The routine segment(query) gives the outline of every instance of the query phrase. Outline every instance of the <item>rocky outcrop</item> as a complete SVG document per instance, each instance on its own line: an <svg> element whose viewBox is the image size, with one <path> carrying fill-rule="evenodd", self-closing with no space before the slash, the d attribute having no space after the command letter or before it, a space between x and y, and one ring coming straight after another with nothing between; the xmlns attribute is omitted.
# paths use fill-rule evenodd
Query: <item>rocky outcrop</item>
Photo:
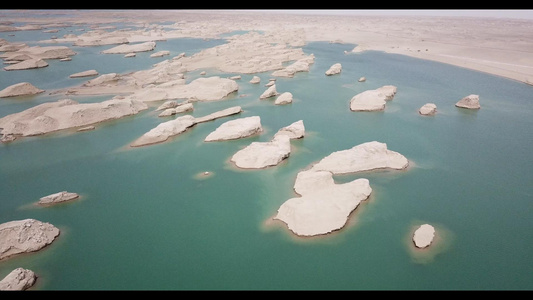
<svg viewBox="0 0 533 300"><path fill-rule="evenodd" d="M253 77L249 82L253 84L257 84L260 83L260 77L257 76L253 76Z"/></svg>
<svg viewBox="0 0 533 300"><path fill-rule="evenodd" d="M308 56L300 59L286 67L280 70L277 70L272 73L272 76L285 77L292 78L298 72L308 72L310 67L310 65L314 63L314 56L315 55L311 54Z"/></svg>
<svg viewBox="0 0 533 300"><path fill-rule="evenodd" d="M165 110L170 108L174 108L180 105L180 103L178 101L174 100L168 100L170 101L166 101L157 108L156 111L158 111Z"/></svg>
<svg viewBox="0 0 533 300"><path fill-rule="evenodd" d="M0 281L0 291L23 291L28 289L33 286L37 279L37 277L33 271L25 269L19 267L10 272L9 274Z"/></svg>
<svg viewBox="0 0 533 300"><path fill-rule="evenodd" d="M89 80L85 83L82 85L85 86L90 87L102 85L106 85L114 83L121 79L120 75L116 73L106 73L108 74L103 74L93 79Z"/></svg>
<svg viewBox="0 0 533 300"><path fill-rule="evenodd" d="M87 77L93 76L97 76L99 73L95 70L89 70L85 71L72 74L68 77L72 78Z"/></svg>
<svg viewBox="0 0 533 300"><path fill-rule="evenodd" d="M40 135L60 130L78 127L82 127L101 122L120 118L136 114L149 107L141 101L113 99L101 102L93 103L79 103L70 99L64 99L53 102L49 102L41 104L18 113L16 113L0 118L0 133L6 135L27 136Z"/></svg>
<svg viewBox="0 0 533 300"><path fill-rule="evenodd" d="M480 109L479 95L475 95L473 94L463 98L454 105L457 107L471 109Z"/></svg>
<svg viewBox="0 0 533 300"><path fill-rule="evenodd" d="M276 89L276 85L274 84L270 86L260 95L259 99L264 99L276 96L278 93Z"/></svg>
<svg viewBox="0 0 533 300"><path fill-rule="evenodd" d="M177 79L156 85L150 85L131 94L128 98L135 99L140 101L147 102L177 99L186 99L189 101L218 101L228 96L233 93L238 91L239 87L235 81L227 78L222 78L214 75L213 77L199 78L192 81L188 84L185 84L185 79Z"/></svg>
<svg viewBox="0 0 533 300"><path fill-rule="evenodd" d="M278 96L274 103L276 105L283 105L292 103L293 97L292 93L288 92L284 92Z"/></svg>
<svg viewBox="0 0 533 300"><path fill-rule="evenodd" d="M294 233L299 236L313 236L326 234L344 227L351 212L356 209L359 204L370 196L372 190L367 179L363 178L342 184L336 184L333 179L333 174L328 171L305 171L298 173L294 187L295 191L301 196L289 199L281 205L274 219L280 220L287 224L288 228Z"/></svg>
<svg viewBox="0 0 533 300"><path fill-rule="evenodd" d="M374 90L368 90L360 93L354 96L350 101L350 109L353 111L377 111L384 110L386 102L393 99L396 93L397 89L395 86L390 85L386 85Z"/></svg>
<svg viewBox="0 0 533 300"><path fill-rule="evenodd" d="M0 52L15 52L21 49L28 47L28 45L24 43L18 43L14 42L16 43L7 43L0 46Z"/></svg>
<svg viewBox="0 0 533 300"><path fill-rule="evenodd" d="M302 119L293 123L288 126L281 128L275 135L275 136L282 135L286 135L290 137L288 138L295 139L299 139L304 137L305 135L305 127Z"/></svg>
<svg viewBox="0 0 533 300"><path fill-rule="evenodd" d="M408 165L408 160L402 155L396 152L388 150L386 144L374 141L358 145L346 150L334 152L321 160L310 168L298 173L293 190L301 196L289 199L281 205L274 219L283 221L294 234L301 236L312 236L326 234L344 227L350 214L359 204L370 196L372 190L367 179L362 178L343 184L336 184L333 179L333 175L337 175L385 168L396 169L405 169Z"/></svg>
<svg viewBox="0 0 533 300"><path fill-rule="evenodd" d="M165 117L174 115L180 113L188 111L192 111L194 108L192 103L185 103L187 104L180 105L176 107L166 109L157 116L161 117Z"/></svg>
<svg viewBox="0 0 533 300"><path fill-rule="evenodd" d="M434 238L435 232L435 231L434 227L428 224L423 224L416 229L413 235L413 241L416 247L419 248L425 248L429 246L432 242Z"/></svg>
<svg viewBox="0 0 533 300"><path fill-rule="evenodd" d="M302 120L301 120L281 129L274 135L273 139L267 142L252 142L251 144L234 154L230 160L238 167L248 169L259 169L277 165L282 161L290 156L291 149L290 140L293 139L303 138L305 129Z"/></svg>
<svg viewBox="0 0 533 300"><path fill-rule="evenodd" d="M252 116L228 121L222 124L205 138L204 141L208 142L215 141L223 141L236 139L243 138L262 132L262 128L259 116Z"/></svg>
<svg viewBox="0 0 533 300"><path fill-rule="evenodd" d="M9 97L23 96L39 94L45 91L34 86L30 83L26 82L22 82L22 83L15 84L8 87L0 91L0 98Z"/></svg>
<svg viewBox="0 0 533 300"><path fill-rule="evenodd" d="M186 93L188 99L192 101L214 101L219 100L225 97L234 92L238 91L239 87L237 83L233 80L216 76L211 77L199 78L194 80L186 86L185 95ZM188 95L187 91L191 91Z"/></svg>
<svg viewBox="0 0 533 300"><path fill-rule="evenodd" d="M335 63L324 73L328 76L329 76L341 73L342 69L342 65L339 63Z"/></svg>
<svg viewBox="0 0 533 300"><path fill-rule="evenodd" d="M242 108L239 106L235 106L219 111L200 117L195 118L195 123L201 123L211 121L219 118L228 116L240 113L242 112Z"/></svg>
<svg viewBox="0 0 533 300"><path fill-rule="evenodd" d="M21 70L39 68L45 67L49 66L47 62L39 58L32 58L34 59L30 59L26 60L4 67L4 70L8 71L17 70Z"/></svg>
<svg viewBox="0 0 533 300"><path fill-rule="evenodd" d="M96 46L100 46L118 44L125 44L129 43L128 39L125 37L108 36L102 35L97 36L99 37L92 37L82 36L76 40L73 44L75 46L85 47Z"/></svg>
<svg viewBox="0 0 533 300"><path fill-rule="evenodd" d="M408 166L409 162L404 156L397 152L387 149L387 144L375 141L363 143L346 150L336 151L321 160L312 167L313 170L324 170L333 172L335 174L343 174L380 169L395 169L399 170L404 169Z"/></svg>
<svg viewBox="0 0 533 300"><path fill-rule="evenodd" d="M50 59L61 59L71 57L77 53L65 46L48 46L44 47L38 46L34 46L32 47L25 47L20 49L15 52L18 54L24 54L29 56L33 58L45 60Z"/></svg>
<svg viewBox="0 0 533 300"><path fill-rule="evenodd" d="M253 169L258 169L277 165L283 160L289 157L291 149L290 140L289 136L285 135L279 135L274 137L271 141L265 142L252 142L251 144L237 152L230 159L238 168Z"/></svg>
<svg viewBox="0 0 533 300"><path fill-rule="evenodd" d="M129 145L135 147L143 146L153 144L160 143L165 141L169 138L173 136L177 135L187 130L187 129L195 124L194 117L189 115L185 115L177 118L173 120L162 123L145 134Z"/></svg>
<svg viewBox="0 0 533 300"><path fill-rule="evenodd" d="M102 53L107 54L126 54L130 53L143 52L152 51L156 46L156 42L150 41L149 42L145 42L137 44L122 44L106 50L102 51Z"/></svg>
<svg viewBox="0 0 533 300"><path fill-rule="evenodd" d="M70 192L64 191L61 192L55 193L47 196L41 197L38 202L38 204L43 205L48 205L60 203L73 200L79 198L79 194Z"/></svg>
<svg viewBox="0 0 533 300"><path fill-rule="evenodd" d="M207 122L215 119L240 113L242 110L240 106L235 106L219 111L210 114L205 116L196 118L189 115L183 116L160 124L130 144L131 147L137 147L160 143L165 141L172 137L180 134L184 132L189 128L199 123Z"/></svg>
<svg viewBox="0 0 533 300"><path fill-rule="evenodd" d="M291 61L296 61L307 56L300 47L300 45L290 46L299 40L304 31L295 32L285 31L273 34L264 34L252 31L248 33L240 35L235 35L228 39L228 43L200 51L192 56L182 59L184 65L190 70L195 70L214 67L224 73L256 74L259 73L279 70L284 68L283 63Z"/></svg>
<svg viewBox="0 0 533 300"><path fill-rule="evenodd" d="M159 51L150 55L150 57L154 58L155 57L159 57L166 56L170 54L170 51L163 50L165 51Z"/></svg>
<svg viewBox="0 0 533 300"><path fill-rule="evenodd" d="M52 243L59 234L60 232L58 228L50 224L33 219L26 219L22 220L12 221L6 223L0 224L0 261L18 254L34 252L39 250Z"/></svg>
<svg viewBox="0 0 533 300"><path fill-rule="evenodd" d="M424 115L434 115L436 112L437 107L436 106L434 103L426 103L428 104L424 104L419 110L419 114Z"/></svg>

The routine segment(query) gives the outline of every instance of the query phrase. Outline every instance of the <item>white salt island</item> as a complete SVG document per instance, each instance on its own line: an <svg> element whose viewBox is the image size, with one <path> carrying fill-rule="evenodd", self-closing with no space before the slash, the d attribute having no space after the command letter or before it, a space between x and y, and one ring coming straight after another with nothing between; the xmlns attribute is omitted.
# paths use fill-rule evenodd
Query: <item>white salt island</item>
<svg viewBox="0 0 533 300"><path fill-rule="evenodd" d="M479 96L480 95L476 95L472 94L472 95L467 96L458 101L455 105L457 107L469 109L480 109Z"/></svg>
<svg viewBox="0 0 533 300"><path fill-rule="evenodd" d="M292 198L283 203L278 210L277 215L273 218L284 222L292 232L299 236L313 236L326 234L344 227L350 214L359 204L370 196L372 190L367 179L361 178L342 184L335 184L333 175L352 173L380 169L394 169L401 170L407 168L409 161L399 153L387 149L387 144L374 141L355 146L350 149L335 152L324 158L307 170L299 172L294 185L294 189L301 197Z"/></svg>
<svg viewBox="0 0 533 300"><path fill-rule="evenodd" d="M0 261L18 254L27 253L37 251L52 243L59 234L59 229L49 223L42 222L34 219L25 219L23 220L12 221L0 224Z"/></svg>
<svg viewBox="0 0 533 300"><path fill-rule="evenodd" d="M389 101L393 99L396 93L397 89L395 86L390 85L386 85L374 90L367 90L356 95L350 100L350 109L353 111L381 111L385 109L386 101Z"/></svg>
<svg viewBox="0 0 533 300"><path fill-rule="evenodd" d="M40 198L38 204L43 205L48 205L60 203L77 199L79 198L79 194L65 191L61 191L61 192L56 193L46 196Z"/></svg>
<svg viewBox="0 0 533 300"><path fill-rule="evenodd" d="M416 229L413 235L413 241L416 247L419 248L425 248L429 246L432 242L435 234L435 230L434 227L428 224L423 224Z"/></svg>
<svg viewBox="0 0 533 300"><path fill-rule="evenodd" d="M207 136L204 141L208 142L215 141L221 141L237 139L246 137L262 132L262 128L259 116L252 116L228 121L222 124L216 129Z"/></svg>
<svg viewBox="0 0 533 300"><path fill-rule="evenodd" d="M0 291L23 291L28 289L33 286L36 281L37 277L33 271L25 269L19 267L10 272L4 279L0 280Z"/></svg>
<svg viewBox="0 0 533 300"><path fill-rule="evenodd" d="M44 90L38 88L28 82L23 82L21 83L15 84L7 87L0 91L0 98L9 97L23 96L32 95L38 94L44 92Z"/></svg>
<svg viewBox="0 0 533 300"><path fill-rule="evenodd" d="M61 130L79 127L83 127L100 122L117 119L127 116L134 115L149 107L141 101L112 99L97 103L79 103L70 99L64 99L53 102L46 102L20 112L8 115L0 119L1 134L12 137L41 135Z"/></svg>
<svg viewBox="0 0 533 300"><path fill-rule="evenodd" d="M281 128L274 136L273 139L267 142L253 142L233 155L230 160L238 167L248 169L258 169L278 165L280 162L289 157L291 150L290 139L303 138L305 130L302 119L286 127Z"/></svg>

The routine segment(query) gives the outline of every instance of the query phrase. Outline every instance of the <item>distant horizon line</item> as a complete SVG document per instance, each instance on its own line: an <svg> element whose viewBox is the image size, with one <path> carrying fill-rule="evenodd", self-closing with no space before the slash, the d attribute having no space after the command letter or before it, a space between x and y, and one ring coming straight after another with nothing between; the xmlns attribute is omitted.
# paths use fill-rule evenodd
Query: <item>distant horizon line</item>
<svg viewBox="0 0 533 300"><path fill-rule="evenodd" d="M339 15L384 16L423 16L462 17L478 17L501 18L526 19L533 19L533 9L230 9L230 11L236 11L273 12L278 12L294 14L310 14L315 15L319 14L326 15Z"/></svg>

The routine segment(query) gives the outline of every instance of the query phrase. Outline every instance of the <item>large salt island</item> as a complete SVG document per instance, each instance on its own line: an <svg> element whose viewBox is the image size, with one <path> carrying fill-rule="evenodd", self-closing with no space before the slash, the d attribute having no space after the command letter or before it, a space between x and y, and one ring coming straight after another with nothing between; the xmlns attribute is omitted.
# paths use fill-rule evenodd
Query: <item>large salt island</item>
<svg viewBox="0 0 533 300"><path fill-rule="evenodd" d="M307 170L302 171L297 174L294 189L301 197L292 198L283 203L278 210L277 215L273 218L284 222L292 232L299 236L313 236L326 234L344 227L351 212L356 209L358 205L369 197L372 191L368 179L362 178L343 184L335 184L333 175L345 174L380 169L394 169L401 170L407 168L409 162L404 156L397 152L388 150L385 143L374 141L361 144L349 149L335 152L324 158Z"/></svg>
<svg viewBox="0 0 533 300"><path fill-rule="evenodd" d="M59 234L59 229L49 223L43 222L33 219L26 219L22 220L12 221L0 224L0 261L11 257L18 254L34 252L39 250L52 243Z"/></svg>

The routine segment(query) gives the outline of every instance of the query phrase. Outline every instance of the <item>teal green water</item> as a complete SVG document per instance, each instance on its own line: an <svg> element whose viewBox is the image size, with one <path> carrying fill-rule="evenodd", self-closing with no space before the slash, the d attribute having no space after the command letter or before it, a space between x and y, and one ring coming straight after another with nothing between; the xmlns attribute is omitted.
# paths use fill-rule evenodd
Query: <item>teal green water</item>
<svg viewBox="0 0 533 300"><path fill-rule="evenodd" d="M518 82L443 64L379 52L343 55L355 46L312 41L303 50L317 58L308 73L299 73L293 78L277 78L277 92L292 92L295 102L284 106L274 105L273 100L258 100L271 73L256 74L263 80L258 86L248 83L252 75L242 74L238 93L216 103L195 103L194 117L239 104L245 111L240 115L200 124L166 143L139 148L128 148L128 144L164 120L154 113L155 106L135 116L97 125L97 130L79 133L58 133L0 144L0 223L31 217L60 227L62 233L52 245L38 252L0 262L0 278L18 266L30 269L39 275L35 290L526 290L533 288L533 217L533 154L533 87ZM302 239L294 237L283 224L267 222L285 200L295 196L292 187L297 172L335 151L342 150L373 140L387 143L389 149L403 153L412 163L407 171L381 171L335 177L339 183L365 176L374 190L370 198L354 211L346 228L329 236ZM50 61L50 66L41 70L0 71L2 87L25 80L47 90L77 84L67 77L73 73L94 68L103 73L148 68L156 60L140 55L132 60L98 54L100 48L74 48L78 53L71 62ZM303 119L307 136L292 142L292 155L279 166L261 170L238 170L229 163L230 156L253 141L268 141L279 128ZM205 136L225 121L258 114L265 129L261 135L235 141L204 143ZM383 112L358 113L349 111L349 100L357 93L389 84L397 86L398 92ZM171 57L187 50L188 55L224 42L219 40L181 39L158 43L157 50L171 50ZM431 251L414 252L409 240L414 227L424 223L435 225L439 235ZM0 117L61 97L42 95L20 99L0 99ZM33 205L41 196L64 190L82 194L80 201L42 209ZM455 102L469 94L479 94L482 108L476 112L454 107ZM432 117L421 117L416 110L429 101L437 104L438 114ZM324 72L337 61L344 66L341 75L325 76ZM106 100L110 97L74 97L79 102ZM101 65L83 57L92 55L101 58ZM206 178L196 176L204 170L214 173ZM234 76L208 69L209 75ZM199 76L195 70L186 80ZM363 75L367 82L356 82Z"/></svg>

